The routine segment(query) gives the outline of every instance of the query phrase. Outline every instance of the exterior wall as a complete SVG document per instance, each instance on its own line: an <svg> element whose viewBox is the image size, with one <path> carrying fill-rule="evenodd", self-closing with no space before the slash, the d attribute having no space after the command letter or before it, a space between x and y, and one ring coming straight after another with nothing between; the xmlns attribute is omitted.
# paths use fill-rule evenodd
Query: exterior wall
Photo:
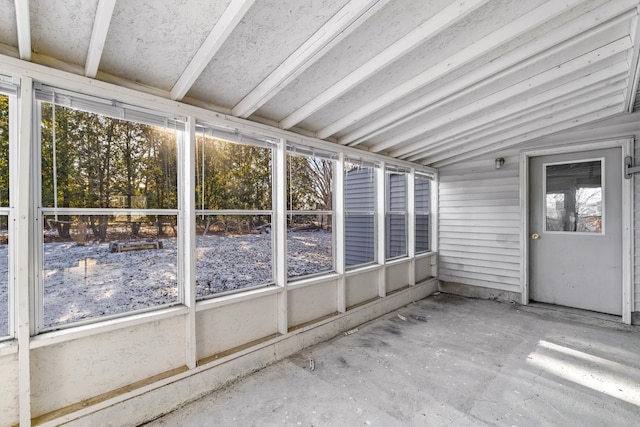
<svg viewBox="0 0 640 427"><path fill-rule="evenodd" d="M473 288L463 291L470 295L492 298L498 295L507 295L503 299L513 299L521 293L520 232L520 218L519 157L521 151L594 141L600 141L633 137L636 141L634 149L634 165L640 164L640 113L629 114L534 141L521 148L486 154L473 159L440 168L439 207L439 246L438 277L443 283L442 290L463 294L460 284ZM633 313L632 319L640 319L640 174L636 174L633 179L634 186L633 225L634 273ZM505 157L504 167L496 171L494 161L495 157ZM490 290L503 291L497 293Z"/></svg>
<svg viewBox="0 0 640 427"><path fill-rule="evenodd" d="M439 171L439 247L438 278L443 281L520 293L520 233L519 160L517 156L507 157L504 167L496 171L493 158L470 161L443 168Z"/></svg>

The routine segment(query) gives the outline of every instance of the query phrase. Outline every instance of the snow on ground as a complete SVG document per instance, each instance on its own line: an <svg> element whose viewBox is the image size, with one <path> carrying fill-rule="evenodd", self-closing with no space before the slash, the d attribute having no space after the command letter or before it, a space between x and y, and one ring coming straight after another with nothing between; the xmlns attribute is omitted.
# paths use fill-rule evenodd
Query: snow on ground
<svg viewBox="0 0 640 427"><path fill-rule="evenodd" d="M44 326L48 328L70 323L178 302L177 273L178 257L175 237L163 239L164 249L151 249L114 253L110 252L108 243L90 242L81 247L72 242L50 242L44 244L44 270L43 274L44 298ZM244 235L218 235L196 236L196 289L198 297L254 286L265 285L273 282L272 263L273 248L270 234L248 234ZM297 277L332 270L332 232L318 231L288 232L288 277ZM0 286L0 336L6 335L8 314L7 293L8 285ZM7 245L0 245L0 283L8 284L7 263Z"/></svg>

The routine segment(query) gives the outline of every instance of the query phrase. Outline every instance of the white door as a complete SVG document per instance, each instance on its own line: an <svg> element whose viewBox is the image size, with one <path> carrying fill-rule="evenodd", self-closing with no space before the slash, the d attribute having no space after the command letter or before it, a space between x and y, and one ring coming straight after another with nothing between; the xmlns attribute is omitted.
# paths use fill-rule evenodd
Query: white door
<svg viewBox="0 0 640 427"><path fill-rule="evenodd" d="M529 162L529 246L530 260L529 264L530 300L618 315L622 314L622 155L620 147L584 152L532 157Z"/></svg>

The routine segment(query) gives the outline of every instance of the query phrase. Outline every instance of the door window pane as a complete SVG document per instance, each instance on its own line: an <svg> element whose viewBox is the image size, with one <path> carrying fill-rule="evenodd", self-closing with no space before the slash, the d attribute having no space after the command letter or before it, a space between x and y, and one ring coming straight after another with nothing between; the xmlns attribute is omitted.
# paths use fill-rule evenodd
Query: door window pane
<svg viewBox="0 0 640 427"><path fill-rule="evenodd" d="M545 213L546 231L584 232L591 233L602 233L603 205L602 170L602 160L591 161L563 164L545 165L546 190Z"/></svg>

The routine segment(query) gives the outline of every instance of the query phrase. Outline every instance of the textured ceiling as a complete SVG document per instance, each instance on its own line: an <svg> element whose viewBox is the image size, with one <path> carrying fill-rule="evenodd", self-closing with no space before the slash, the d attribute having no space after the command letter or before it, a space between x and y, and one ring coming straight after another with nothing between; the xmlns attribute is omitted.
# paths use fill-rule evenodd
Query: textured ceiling
<svg viewBox="0 0 640 427"><path fill-rule="evenodd" d="M121 82L174 99L327 140L434 166L441 166L509 147L513 148L549 134L632 110L638 61L637 20L639 0L289 0L55 0L29 0L27 13L15 13L18 2L0 0L0 52L42 63L108 81Z"/></svg>

